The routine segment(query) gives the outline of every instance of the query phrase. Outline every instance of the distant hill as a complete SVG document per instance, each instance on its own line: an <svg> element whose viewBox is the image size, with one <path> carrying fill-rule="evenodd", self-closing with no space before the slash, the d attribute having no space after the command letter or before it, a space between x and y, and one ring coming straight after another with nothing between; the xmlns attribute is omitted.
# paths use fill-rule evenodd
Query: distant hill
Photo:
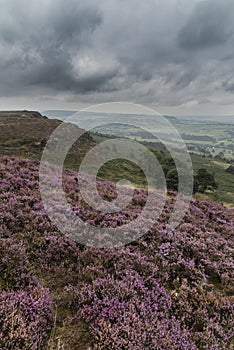
<svg viewBox="0 0 234 350"><path fill-rule="evenodd" d="M78 111L64 110L47 110L42 112L44 114L49 118L55 118L60 119L64 120L63 119L72 115Z"/></svg>
<svg viewBox="0 0 234 350"><path fill-rule="evenodd" d="M14 111L0 111L0 118L35 118L48 118L37 111L20 110L16 110Z"/></svg>
<svg viewBox="0 0 234 350"><path fill-rule="evenodd" d="M178 115L178 119L181 120L186 120L202 122L219 123L230 124L234 124L234 115L226 115L222 116L192 116L184 117L186 116L180 117Z"/></svg>
<svg viewBox="0 0 234 350"><path fill-rule="evenodd" d="M40 159L44 146L52 133L62 122L61 120L48 118L35 111L7 111L1 112L0 110L0 122L1 126L0 131L0 155L18 156L30 159ZM96 144L89 133L85 133L74 145L68 155L66 165L69 167L77 166L77 164L89 148Z"/></svg>

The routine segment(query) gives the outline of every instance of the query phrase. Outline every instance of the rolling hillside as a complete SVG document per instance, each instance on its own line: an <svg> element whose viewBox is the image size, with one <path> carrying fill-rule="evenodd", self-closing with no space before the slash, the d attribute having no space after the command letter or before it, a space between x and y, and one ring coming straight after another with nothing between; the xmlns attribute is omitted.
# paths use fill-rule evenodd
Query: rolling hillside
<svg viewBox="0 0 234 350"><path fill-rule="evenodd" d="M169 199L159 220L147 235L123 248L108 250L91 248L82 246L60 233L47 217L40 199L38 183L38 161L30 161L15 157L1 156L0 161L0 244L1 248L0 263L0 348L8 350L51 349L77 350L100 349L106 350L132 349L136 350L149 349L166 349L170 350L213 349L232 349L233 291L233 253L234 211L210 201L193 201L188 212L177 230L171 233L165 232L165 225L173 208L174 198ZM69 202L77 213L82 211L87 221L92 223L94 219L96 225L120 226L133 218L134 208L138 210L144 205L145 195L144 191L138 190L132 206L119 214L105 216L93 212L82 202L76 182L76 173L66 170L64 176L64 186ZM109 199L115 197L115 187L99 182L100 194Z"/></svg>
<svg viewBox="0 0 234 350"><path fill-rule="evenodd" d="M1 127L0 136L0 207L0 348L8 350L117 350L121 349L140 350L188 350L233 349L233 296L234 210L209 200L192 200L189 209L179 227L169 233L165 228L175 203L175 196L168 198L162 213L149 232L136 241L117 249L97 249L81 245L59 231L46 214L39 192L39 161L45 140L61 121L50 120L32 112L5 113L0 114ZM66 166L72 169L64 169L63 184L67 200L76 214L89 224L104 227L119 227L133 220L141 212L146 200L146 191L140 188L135 189L131 204L119 213L105 214L93 210L83 201L77 181L77 173L72 170L79 163L87 149L96 144L88 133L78 144L74 145L66 160ZM99 194L109 202L116 198L116 187L113 182L97 179ZM116 164L115 171L108 163L101 176L116 180L120 164ZM121 175L126 176L130 168L126 167ZM129 175L136 180L133 168ZM107 237L99 236L100 241Z"/></svg>

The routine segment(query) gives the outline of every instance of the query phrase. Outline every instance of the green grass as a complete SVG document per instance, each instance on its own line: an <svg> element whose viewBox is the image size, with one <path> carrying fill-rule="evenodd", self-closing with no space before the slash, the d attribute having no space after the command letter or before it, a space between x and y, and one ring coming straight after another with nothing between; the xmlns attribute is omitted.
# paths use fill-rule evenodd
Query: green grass
<svg viewBox="0 0 234 350"><path fill-rule="evenodd" d="M213 192L208 191L202 195L198 195L202 199L209 198L216 201L221 202L229 206L234 206L234 176L226 172L226 168L230 165L224 161L218 161L214 159L210 158L205 158L198 154L192 154L191 157L193 165L194 175L199 168L206 168L210 172L214 174L216 182L218 183L218 190ZM121 160L116 160L107 163L101 168L98 174L101 178L104 178L116 182L121 179L126 178L138 187L146 187L146 180L143 173L140 170L140 169L129 162ZM110 138L106 135L99 135L94 139L98 142L101 142ZM138 141L151 141L148 139L143 139L139 138ZM163 161L162 157L160 160Z"/></svg>
<svg viewBox="0 0 234 350"><path fill-rule="evenodd" d="M192 155L192 160L194 172L200 168L206 168L209 172L214 173L216 182L218 183L218 190L212 193L208 193L208 196L212 199L230 205L234 206L234 176L226 172L226 167L228 167L228 164L224 162L218 162L210 158L203 158L199 156Z"/></svg>

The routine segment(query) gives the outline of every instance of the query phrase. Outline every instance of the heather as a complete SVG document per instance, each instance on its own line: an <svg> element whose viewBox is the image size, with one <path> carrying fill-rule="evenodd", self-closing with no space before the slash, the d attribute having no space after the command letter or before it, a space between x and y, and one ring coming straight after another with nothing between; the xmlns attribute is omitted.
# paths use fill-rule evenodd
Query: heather
<svg viewBox="0 0 234 350"><path fill-rule="evenodd" d="M172 195L168 198L165 208L158 221L148 233L136 241L118 249L96 249L83 246L60 233L47 217L39 193L38 172L39 162L4 156L0 158L0 299L0 349L86 349L90 348L107 350L112 349L183 349L233 349L233 323L233 251L234 211L214 202L193 200L188 211L179 227L171 232L166 232L166 225L176 199ZM76 173L66 170L64 174L64 188L69 202L77 213L90 223L102 226L119 226L137 216L146 200L147 191L136 190L131 205L118 214L108 215L93 211L82 199L77 184ZM103 198L110 200L116 197L115 185L98 179L99 191Z"/></svg>

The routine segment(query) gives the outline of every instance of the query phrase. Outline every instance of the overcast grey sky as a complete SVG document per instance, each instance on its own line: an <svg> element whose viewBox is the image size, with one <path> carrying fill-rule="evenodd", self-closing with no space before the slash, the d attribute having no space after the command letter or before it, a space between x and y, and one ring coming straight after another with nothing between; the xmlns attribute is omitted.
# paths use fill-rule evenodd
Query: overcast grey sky
<svg viewBox="0 0 234 350"><path fill-rule="evenodd" d="M210 114L234 114L234 0L75 0L0 0L1 9L0 18L0 109L28 108L33 109L78 109L82 106L111 101L130 101L151 106L164 113L181 115Z"/></svg>

